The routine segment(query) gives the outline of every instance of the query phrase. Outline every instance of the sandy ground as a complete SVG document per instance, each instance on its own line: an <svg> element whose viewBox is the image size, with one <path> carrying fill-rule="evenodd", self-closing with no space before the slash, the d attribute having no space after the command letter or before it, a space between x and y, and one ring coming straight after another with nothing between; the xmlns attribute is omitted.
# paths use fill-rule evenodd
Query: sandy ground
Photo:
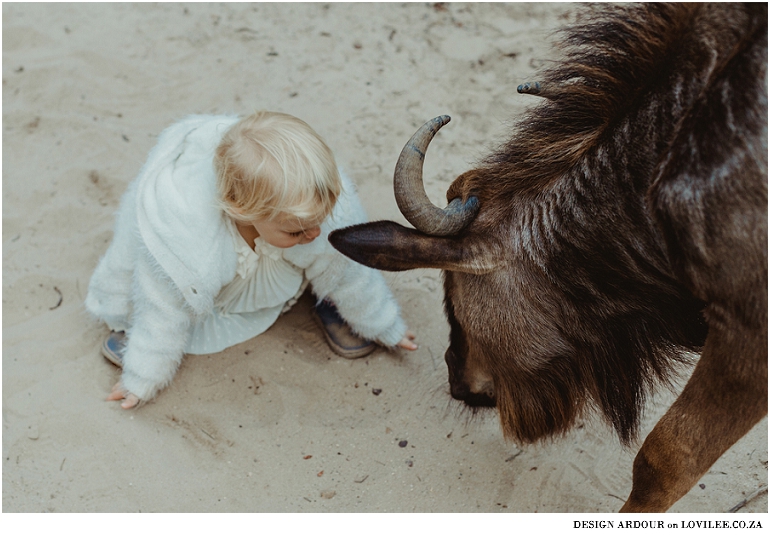
<svg viewBox="0 0 770 535"><path fill-rule="evenodd" d="M410 327L418 334L419 350L410 354L381 351L354 362L335 357L311 320L309 295L265 334L215 355L187 357L171 387L140 410L128 412L104 400L119 371L98 354L107 329L89 318L82 307L89 276L109 243L117 201L164 127L189 113L244 113L263 108L291 113L308 121L327 141L356 182L371 218L403 221L392 198L392 170L401 147L419 125L440 113L454 117L432 145L426 166L428 194L439 204L450 181L504 138L508 121L534 102L514 90L549 58L548 33L573 17L573 6L557 4L185 4L3 4L3 512L608 512L618 510L630 490L631 465L637 447L625 451L602 423L590 421L554 443L521 448L504 442L494 416L474 419L450 402L443 359L449 331L442 313L440 274L432 269L387 275ZM726 512L767 483L767 425L765 420L726 454L672 512ZM673 398L665 391L648 408L643 437ZM740 512L767 512L767 494L760 494Z"/></svg>

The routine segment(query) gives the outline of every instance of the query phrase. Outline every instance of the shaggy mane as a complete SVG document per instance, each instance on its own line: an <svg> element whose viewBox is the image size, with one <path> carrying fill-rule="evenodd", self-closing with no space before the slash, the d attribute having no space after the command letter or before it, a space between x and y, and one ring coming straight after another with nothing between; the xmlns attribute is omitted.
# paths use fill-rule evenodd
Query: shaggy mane
<svg viewBox="0 0 770 535"><path fill-rule="evenodd" d="M482 181L503 191L512 188L516 191L535 188L564 173L576 164L618 118L644 92L661 79L660 66L678 51L676 45L683 37L684 31L697 8L695 4L655 4L638 5L603 5L589 8L580 14L580 19L589 19L586 23L569 27L561 31L562 39L556 44L564 55L563 59L540 76L543 89L541 95L548 100L516 123L514 137L482 163Z"/></svg>

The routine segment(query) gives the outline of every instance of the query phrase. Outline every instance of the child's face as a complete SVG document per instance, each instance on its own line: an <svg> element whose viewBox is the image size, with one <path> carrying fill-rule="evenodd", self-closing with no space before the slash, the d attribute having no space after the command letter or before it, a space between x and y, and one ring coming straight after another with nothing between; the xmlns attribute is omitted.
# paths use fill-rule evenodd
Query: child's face
<svg viewBox="0 0 770 535"><path fill-rule="evenodd" d="M271 245L281 248L289 248L297 245L306 244L311 242L321 234L320 225L311 226L304 229L300 222L295 220L293 221L279 218L271 221L263 220L250 222L264 240Z"/></svg>

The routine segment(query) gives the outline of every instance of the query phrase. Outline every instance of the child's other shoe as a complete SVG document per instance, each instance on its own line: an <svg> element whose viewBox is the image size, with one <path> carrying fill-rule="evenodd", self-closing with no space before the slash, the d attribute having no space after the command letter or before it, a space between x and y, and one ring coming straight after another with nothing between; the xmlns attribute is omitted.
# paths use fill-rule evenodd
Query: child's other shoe
<svg viewBox="0 0 770 535"><path fill-rule="evenodd" d="M123 358L126 342L126 337L125 332L121 331L118 332L112 331L108 337L103 343L101 350L103 356L112 363L121 368L123 363Z"/></svg>
<svg viewBox="0 0 770 535"><path fill-rule="evenodd" d="M323 300L315 306L315 312L314 317L321 328L331 349L337 354L345 358L352 359L360 358L369 355L377 348L374 342L363 339L354 334L351 329L340 316L334 304L327 300Z"/></svg>

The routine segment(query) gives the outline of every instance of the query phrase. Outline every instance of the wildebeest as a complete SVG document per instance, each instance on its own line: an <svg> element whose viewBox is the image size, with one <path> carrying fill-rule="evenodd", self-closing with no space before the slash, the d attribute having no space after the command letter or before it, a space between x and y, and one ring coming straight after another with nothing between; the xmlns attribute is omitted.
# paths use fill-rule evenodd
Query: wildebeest
<svg viewBox="0 0 770 535"><path fill-rule="evenodd" d="M357 261L386 271L428 267L444 269L445 311L452 330L446 355L451 395L473 407L497 407L505 437L525 443L564 433L588 410L596 407L627 446L636 438L642 405L653 384L669 381L688 349L702 354L681 394L647 437L634 462L632 491L621 511L664 511L685 494L721 455L767 414L767 4L606 5L563 33L563 59L542 73L541 83L520 87L520 92L538 93L544 100L519 121L509 142L453 182L446 195L451 204L443 211L429 203L422 185L422 163L428 144L449 117L438 117L421 128L403 149L394 176L397 204L415 230L384 220L337 231L330 238L335 247Z"/></svg>

